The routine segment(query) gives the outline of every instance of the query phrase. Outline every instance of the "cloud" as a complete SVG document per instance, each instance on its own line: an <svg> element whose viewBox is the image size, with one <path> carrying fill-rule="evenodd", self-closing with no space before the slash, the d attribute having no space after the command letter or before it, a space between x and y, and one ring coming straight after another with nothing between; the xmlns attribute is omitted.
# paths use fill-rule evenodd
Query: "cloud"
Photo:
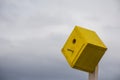
<svg viewBox="0 0 120 80"><path fill-rule="evenodd" d="M4 54L1 58L2 61L0 61L1 65L3 69L2 69L4 74L6 74L3 77L13 80L12 79L16 78L14 79L25 79L23 78L27 79L32 78L32 80L34 79L38 80L36 79L50 79L48 78L55 79L60 78L64 76L64 79L65 78L69 77L68 79L72 78L75 74L72 73L76 71L72 71L69 67L68 69L69 66L64 63L66 62L61 61L60 55L55 53L58 53L57 50L53 50L53 45L51 49L50 46L47 46L51 44L51 40L49 38L50 42L47 42L47 44L44 44L42 40L38 40L41 42L39 44L38 41L34 40L29 40L29 41L27 40L22 44L19 46L17 46L13 47L13 51L12 51L8 53L7 54L7 55ZM61 64L65 64L65 66L64 66ZM44 49L42 48L46 48L46 50ZM62 74L63 76L61 76ZM36 42L33 42L34 41Z"/></svg>

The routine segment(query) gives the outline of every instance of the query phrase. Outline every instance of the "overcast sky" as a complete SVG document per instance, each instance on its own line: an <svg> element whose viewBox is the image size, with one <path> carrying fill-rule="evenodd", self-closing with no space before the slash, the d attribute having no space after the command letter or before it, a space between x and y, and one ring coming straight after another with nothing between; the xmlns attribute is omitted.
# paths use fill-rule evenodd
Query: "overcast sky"
<svg viewBox="0 0 120 80"><path fill-rule="evenodd" d="M88 73L70 68L64 57L61 52L61 48L62 48L66 40L73 29L75 25L77 25L96 31L97 33L104 42L108 48L108 49L104 56L100 62L99 67L99 80L120 80L120 44L120 0L0 0L0 80L87 80L88 76Z"/></svg>

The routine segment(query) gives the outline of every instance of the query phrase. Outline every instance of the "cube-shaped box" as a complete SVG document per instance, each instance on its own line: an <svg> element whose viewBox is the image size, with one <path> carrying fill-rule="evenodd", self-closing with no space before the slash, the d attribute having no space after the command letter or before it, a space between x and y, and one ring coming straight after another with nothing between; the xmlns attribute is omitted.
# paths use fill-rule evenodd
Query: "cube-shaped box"
<svg viewBox="0 0 120 80"><path fill-rule="evenodd" d="M72 32L64 45L63 49L62 47L62 52L64 55L67 61L71 67L77 69L82 70L88 72L94 72L95 68L99 62L103 55L107 49L103 42L101 40L94 31L90 30L77 26L75 26L74 30Z"/></svg>

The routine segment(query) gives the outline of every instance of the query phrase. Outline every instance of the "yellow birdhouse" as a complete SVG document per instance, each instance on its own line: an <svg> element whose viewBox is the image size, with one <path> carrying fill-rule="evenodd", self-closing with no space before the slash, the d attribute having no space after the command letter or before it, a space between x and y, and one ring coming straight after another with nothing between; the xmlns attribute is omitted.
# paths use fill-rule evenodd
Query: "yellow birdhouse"
<svg viewBox="0 0 120 80"><path fill-rule="evenodd" d="M73 68L81 70L88 72L94 72L96 66L99 62L103 55L107 49L103 42L101 40L94 31L90 30L77 26L75 26L74 30L73 30L65 44L63 48L62 49L63 54L65 57L70 66Z"/></svg>

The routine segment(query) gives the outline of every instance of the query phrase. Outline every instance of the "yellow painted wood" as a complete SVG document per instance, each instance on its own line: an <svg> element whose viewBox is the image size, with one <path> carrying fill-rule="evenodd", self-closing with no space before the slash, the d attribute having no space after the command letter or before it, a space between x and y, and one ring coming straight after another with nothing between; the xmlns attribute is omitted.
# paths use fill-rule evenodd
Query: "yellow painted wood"
<svg viewBox="0 0 120 80"><path fill-rule="evenodd" d="M62 49L62 52L70 66L73 68L89 72L93 72L95 69L95 67L99 62L103 55L107 49L107 48L101 40L94 31L83 28L79 26L75 26L74 30L72 32L68 38Z"/></svg>

